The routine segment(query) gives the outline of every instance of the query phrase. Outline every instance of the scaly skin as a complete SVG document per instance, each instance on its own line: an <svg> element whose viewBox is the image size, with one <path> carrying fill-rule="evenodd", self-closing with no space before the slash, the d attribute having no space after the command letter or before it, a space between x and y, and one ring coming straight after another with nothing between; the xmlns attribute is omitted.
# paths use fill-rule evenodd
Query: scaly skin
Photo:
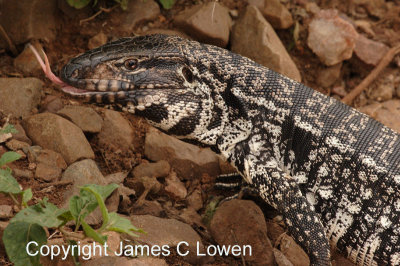
<svg viewBox="0 0 400 266"><path fill-rule="evenodd" d="M359 265L400 264L400 151L399 135L376 121L341 103L243 57L219 48L175 37L154 35L121 39L90 51L73 59L62 69L61 78L64 82L77 88L64 88L66 93L144 117L153 125L170 135L202 145L209 146L226 158L252 187L256 189L264 200L281 212L291 235L307 252L313 265L330 265L329 241Z"/></svg>

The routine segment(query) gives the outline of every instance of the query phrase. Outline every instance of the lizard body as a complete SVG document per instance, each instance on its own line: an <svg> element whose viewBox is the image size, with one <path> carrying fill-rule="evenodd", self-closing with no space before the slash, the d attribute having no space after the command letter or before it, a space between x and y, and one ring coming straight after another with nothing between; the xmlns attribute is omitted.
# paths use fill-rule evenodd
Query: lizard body
<svg viewBox="0 0 400 266"><path fill-rule="evenodd" d="M220 48L176 37L161 35L146 36L121 39L90 51L73 59L62 69L61 80L74 87L63 89L67 93L100 104L106 104L145 118L153 125L165 132L176 137L210 147L229 161L265 201L281 212L290 233L309 255L312 265L330 265L329 241L358 265L400 264L400 147L399 134L356 110L241 56Z"/></svg>

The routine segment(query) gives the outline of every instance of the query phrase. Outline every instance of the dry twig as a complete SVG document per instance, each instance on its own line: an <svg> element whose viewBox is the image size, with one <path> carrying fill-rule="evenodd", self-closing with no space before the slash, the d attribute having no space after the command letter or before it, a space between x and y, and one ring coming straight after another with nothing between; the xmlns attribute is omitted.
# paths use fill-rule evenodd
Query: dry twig
<svg viewBox="0 0 400 266"><path fill-rule="evenodd" d="M0 32L4 39L7 43L9 47L10 50L14 56L17 56L18 54L18 52L15 46L4 29L1 24L0 26Z"/></svg>
<svg viewBox="0 0 400 266"><path fill-rule="evenodd" d="M100 7L100 10L90 17L85 19L80 20L79 25L81 25L86 22L93 20L95 18L103 12L109 13L110 12L119 5L116 5L110 8L106 8Z"/></svg>
<svg viewBox="0 0 400 266"><path fill-rule="evenodd" d="M71 181L57 181L55 182L47 183L43 183L39 185L40 190L41 189L51 186L63 186L68 185L74 183Z"/></svg>
<svg viewBox="0 0 400 266"><path fill-rule="evenodd" d="M351 104L354 99L371 84L372 80L373 82L381 72L392 60L396 54L400 52L400 44L399 44L389 49L389 50L381 60L379 63L361 83L357 86L349 93L342 99L342 102L346 104Z"/></svg>

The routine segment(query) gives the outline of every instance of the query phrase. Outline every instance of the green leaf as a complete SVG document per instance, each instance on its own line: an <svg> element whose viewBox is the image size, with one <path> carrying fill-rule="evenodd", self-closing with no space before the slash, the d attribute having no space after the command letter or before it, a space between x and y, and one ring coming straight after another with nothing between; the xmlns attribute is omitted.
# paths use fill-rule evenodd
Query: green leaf
<svg viewBox="0 0 400 266"><path fill-rule="evenodd" d="M61 225L63 225L70 221L74 220L74 218L71 213L70 211L67 211L58 216L58 220L59 219L63 221L63 224Z"/></svg>
<svg viewBox="0 0 400 266"><path fill-rule="evenodd" d="M175 0L159 0L159 1L163 7L164 9L168 9L172 8L175 2Z"/></svg>
<svg viewBox="0 0 400 266"><path fill-rule="evenodd" d="M76 222L76 227L78 228L85 217L97 208L99 202L95 195L97 193L104 205L104 200L119 186L115 184L111 184L107 186L103 186L92 184L88 184L81 188L79 196L75 196L71 197L69 204L69 209ZM105 206L100 208L103 214Z"/></svg>
<svg viewBox="0 0 400 266"><path fill-rule="evenodd" d="M127 10L128 6L128 0L113 0L118 3L119 3L121 7L123 10Z"/></svg>
<svg viewBox="0 0 400 266"><path fill-rule="evenodd" d="M26 248L29 242L34 241L36 245L32 244L28 246L31 254L35 254L39 250L40 246L46 244L47 240L46 234L44 229L39 225L21 221L17 222L11 223L5 228L2 239L8 256L11 262L13 262L16 266L35 265L40 265L39 259L40 259L39 253L35 256L31 256L27 253Z"/></svg>
<svg viewBox="0 0 400 266"><path fill-rule="evenodd" d="M89 4L91 0L66 0L69 5L77 9L79 9L83 8Z"/></svg>
<svg viewBox="0 0 400 266"><path fill-rule="evenodd" d="M132 225L131 221L125 218L118 215L117 213L113 212L114 213L109 213L109 222L106 228L107 230L121 233L125 233L135 237L138 237L138 235L133 233L134 232L146 233L143 230L136 227Z"/></svg>
<svg viewBox="0 0 400 266"><path fill-rule="evenodd" d="M81 221L97 207L97 202L94 196L85 190L83 194L81 191L80 196L74 196L70 198L69 205L69 210L76 223L76 228L79 228Z"/></svg>
<svg viewBox="0 0 400 266"><path fill-rule="evenodd" d="M27 203L32 197L33 196L31 188L29 188L27 189L23 191L22 191L21 195L22 193L22 204L25 206L27 206Z"/></svg>
<svg viewBox="0 0 400 266"><path fill-rule="evenodd" d="M222 198L223 197L214 197L216 198L212 198L208 205L206 207L205 212L203 215L202 220L204 224L209 225L214 214L216 210L218 205L220 202Z"/></svg>
<svg viewBox="0 0 400 266"><path fill-rule="evenodd" d="M14 134L18 133L18 132L12 124L8 124L2 129L0 129L0 135L10 133Z"/></svg>
<svg viewBox="0 0 400 266"><path fill-rule="evenodd" d="M118 185L113 183L105 186L93 184L88 184L82 187L81 190L82 192L82 189L88 191L88 189L93 192L90 193L92 193L94 192L100 195L103 201L117 188L118 188Z"/></svg>
<svg viewBox="0 0 400 266"><path fill-rule="evenodd" d="M98 230L103 230L108 223L109 219L108 211L106 207L104 202L107 197L119 186L115 184L111 184L106 186L91 185L87 185L83 187L82 186L82 190L88 191L94 195L96 199L102 214L103 222L102 227Z"/></svg>
<svg viewBox="0 0 400 266"><path fill-rule="evenodd" d="M82 227L84 231L86 236L90 237L101 244L104 244L107 239L107 236L103 236L97 232L90 226L84 221L82 221Z"/></svg>
<svg viewBox="0 0 400 266"><path fill-rule="evenodd" d="M11 170L9 169L0 169L0 192L6 193L10 193L15 194L21 193L21 189L20 186L16 180L11 174Z"/></svg>
<svg viewBox="0 0 400 266"><path fill-rule="evenodd" d="M6 164L12 162L21 158L21 155L18 153L11 151L7 152L6 152L1 156L0 161L0 167L1 167Z"/></svg>
<svg viewBox="0 0 400 266"><path fill-rule="evenodd" d="M28 221L31 223L35 223L40 225L46 227L52 228L61 226L65 221L59 218L61 216L68 210L63 209L59 209L58 207L47 201L47 198L44 198L43 200L35 205L29 207L22 210L13 217L10 221L10 223L21 221Z"/></svg>

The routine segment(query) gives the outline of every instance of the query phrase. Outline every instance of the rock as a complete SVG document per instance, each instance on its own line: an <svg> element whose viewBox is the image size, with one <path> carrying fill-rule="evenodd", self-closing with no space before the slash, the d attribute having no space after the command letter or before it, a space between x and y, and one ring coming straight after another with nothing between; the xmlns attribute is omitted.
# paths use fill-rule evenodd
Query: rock
<svg viewBox="0 0 400 266"><path fill-rule="evenodd" d="M202 221L202 217L192 208L185 208L179 216L184 222L192 226L194 225L195 227L200 228L206 228L203 223Z"/></svg>
<svg viewBox="0 0 400 266"><path fill-rule="evenodd" d="M320 8L316 3L312 2L307 2L306 4L305 2L305 7L306 11L314 15L315 15L320 12L321 9Z"/></svg>
<svg viewBox="0 0 400 266"><path fill-rule="evenodd" d="M82 266L167 266L168 264L163 259L150 257L140 257L132 259L129 259L125 257L115 257L107 256L109 257L102 256L104 257L97 258L83 263Z"/></svg>
<svg viewBox="0 0 400 266"><path fill-rule="evenodd" d="M336 94L337 96L341 96L338 98L343 97L347 95L347 93L344 87L339 85L340 86L336 86L331 89L331 93L334 94ZM335 95L331 96L334 97Z"/></svg>
<svg viewBox="0 0 400 266"><path fill-rule="evenodd" d="M4 133L6 134L1 134L0 137L0 143L4 143L5 142L12 138L12 134L10 133Z"/></svg>
<svg viewBox="0 0 400 266"><path fill-rule="evenodd" d="M27 46L26 45L24 49L14 60L14 66L21 71L24 75L29 76L36 72L42 71L41 67L31 49ZM32 44L36 49L42 57L43 61L44 59L41 52L43 49L40 43L36 42Z"/></svg>
<svg viewBox="0 0 400 266"><path fill-rule="evenodd" d="M56 35L56 14L57 10L56 1L36 0L22 0L20 1L0 1L0 23L14 44L18 45L26 42L32 39L42 39L49 42L55 39ZM2 37L0 40L0 48L4 48L8 46Z"/></svg>
<svg viewBox="0 0 400 266"><path fill-rule="evenodd" d="M367 92L368 97L371 99L378 101L386 101L392 99L395 93L394 86L395 88L394 81L394 76L391 74L380 79L379 82L376 82L371 85L370 86L368 91Z"/></svg>
<svg viewBox="0 0 400 266"><path fill-rule="evenodd" d="M24 120L22 124L31 140L36 144L44 148L52 150L60 153L68 164L70 164L82 158L94 158L94 153L81 129L66 119L54 114L48 113L43 113L41 114L33 115Z"/></svg>
<svg viewBox="0 0 400 266"><path fill-rule="evenodd" d="M287 52L282 43L270 24L266 21L258 9L253 6L248 6L244 13L235 24L232 32L231 43L231 48L233 52L237 53L250 58L258 63L263 65L273 70L291 78L297 81L301 81L301 76L299 71Z"/></svg>
<svg viewBox="0 0 400 266"><path fill-rule="evenodd" d="M293 265L289 259L287 259L285 255L279 250L275 248L273 248L274 257L276 262L278 265L279 266L293 266Z"/></svg>
<svg viewBox="0 0 400 266"><path fill-rule="evenodd" d="M337 10L329 9L331 10L321 10L309 24L309 33L307 43L310 48L326 66L331 66L341 62L344 60L351 58L358 34L354 28L350 23L339 17Z"/></svg>
<svg viewBox="0 0 400 266"><path fill-rule="evenodd" d="M118 27L121 31L131 32L140 24L152 20L156 18L160 15L160 8L156 1L152 0L148 0L144 1L140 0L132 0L128 2L128 7L126 11L121 13L122 12L115 12L111 14L111 21L115 21L119 24Z"/></svg>
<svg viewBox="0 0 400 266"><path fill-rule="evenodd" d="M136 215L150 215L159 217L164 211L162 207L159 202L155 201L153 201L143 200L141 204L140 205L134 204L132 207L132 213Z"/></svg>
<svg viewBox="0 0 400 266"><path fill-rule="evenodd" d="M267 236L267 229L264 216L261 210L254 202L247 200L239 200L235 199L224 203L218 207L210 223L210 232L212 236L219 245L237 245L241 246L248 245L252 246L252 255L247 254L243 255L247 263L257 265L274 265L274 259L273 248L270 241Z"/></svg>
<svg viewBox="0 0 400 266"><path fill-rule="evenodd" d="M256 6L260 10L263 15L272 26L273 28L278 29L287 29L293 25L293 20L291 15L287 8L278 0L266 0L262 1L258 0L248 0L248 4Z"/></svg>
<svg viewBox="0 0 400 266"><path fill-rule="evenodd" d="M340 76L341 71L342 63L338 63L338 64L328 67L324 68L320 70L317 76L317 84L321 86L327 88L333 85L335 82Z"/></svg>
<svg viewBox="0 0 400 266"><path fill-rule="evenodd" d="M143 177L139 177L132 179L128 179L127 182L127 186L134 189L136 193L141 196L137 199L137 204L141 205L141 201L145 200L147 194L156 194L161 190L162 186L160 182L154 177L150 177L144 176Z"/></svg>
<svg viewBox="0 0 400 266"><path fill-rule="evenodd" d="M373 37L375 36L375 32L373 31L372 26L370 22L366 20L358 20L354 21L354 25L355 24L357 28L366 33L369 37Z"/></svg>
<svg viewBox="0 0 400 266"><path fill-rule="evenodd" d="M63 198L63 207L68 207L70 197L74 195L79 195L80 187L87 184L91 184L106 185L107 182L94 161L90 159L84 159L86 160L79 161L72 164L66 169L62 175L61 181L69 181L73 184L71 188L64 193ZM85 221L89 224L98 224L101 222L102 218L101 214L98 208L86 217Z"/></svg>
<svg viewBox="0 0 400 266"><path fill-rule="evenodd" d="M38 155L34 158L34 162L47 164L47 165L56 167L62 169L66 169L67 165L61 154L51 150L46 149L42 149L36 154Z"/></svg>
<svg viewBox="0 0 400 266"><path fill-rule="evenodd" d="M191 40L192 38L188 35L184 33L177 30L165 29L151 29L147 31L146 34L163 34L167 35L178 36L187 39Z"/></svg>
<svg viewBox="0 0 400 266"><path fill-rule="evenodd" d="M23 149L25 147L29 147L30 145L28 143L14 139L12 139L6 142L7 149L8 147L11 150L15 151Z"/></svg>
<svg viewBox="0 0 400 266"><path fill-rule="evenodd" d="M184 31L184 32L198 41L222 47L226 47L229 40L229 34L232 23L228 9L217 2L210 2L193 6L179 14L175 17L174 22L176 26Z"/></svg>
<svg viewBox="0 0 400 266"><path fill-rule="evenodd" d="M0 239L2 239L5 228L8 226L9 222L10 221L4 222L6 221L0 221ZM4 250L4 245L3 241L0 241L0 248Z"/></svg>
<svg viewBox="0 0 400 266"><path fill-rule="evenodd" d="M362 112L363 112L382 123L388 127L400 133L400 122L398 118L400 115L400 100L396 99L394 99L381 103L377 103L362 107L357 109Z"/></svg>
<svg viewBox="0 0 400 266"><path fill-rule="evenodd" d="M359 34L357 38L356 39L354 51L358 58L365 63L371 65L376 66L387 52L390 48L384 44L376 41L371 40L367 38L360 34Z"/></svg>
<svg viewBox="0 0 400 266"><path fill-rule="evenodd" d="M24 120L23 121L23 126L30 138L34 143L43 147L60 153L68 164L70 164L82 158L94 158L94 153L80 128L75 125L71 122L57 115L49 113L43 113L31 116Z"/></svg>
<svg viewBox="0 0 400 266"><path fill-rule="evenodd" d="M269 220L268 219L266 223L267 225L267 234L272 243L275 243L282 234L285 233L285 230L277 223L273 221Z"/></svg>
<svg viewBox="0 0 400 266"><path fill-rule="evenodd" d="M46 164L47 163L38 163L36 167L35 176L35 177L47 182L49 182L57 180L61 175L62 170L60 168Z"/></svg>
<svg viewBox="0 0 400 266"><path fill-rule="evenodd" d="M108 39L106 34L102 33L104 32L100 32L94 36L93 37L89 39L88 43L88 47L90 50L100 46L106 44Z"/></svg>
<svg viewBox="0 0 400 266"><path fill-rule="evenodd" d="M42 149L42 147L35 145L36 146L31 146L24 148L23 149L24 153L27 154L29 163L35 163L36 161L36 159L39 155Z"/></svg>
<svg viewBox="0 0 400 266"><path fill-rule="evenodd" d="M108 237L107 238L108 254L111 256L116 256L115 254L119 252L120 248L121 240L121 234L117 232L113 231L106 231L102 234ZM98 254L93 254L93 259L104 257L104 254L101 255L97 253ZM92 241L89 241L89 245L90 243Z"/></svg>
<svg viewBox="0 0 400 266"><path fill-rule="evenodd" d="M95 112L92 107L79 106L75 106L69 105L71 106L66 106L62 109L57 112L57 114L62 116L66 118L82 129L83 132L94 133L98 133L101 131L103 120L100 115Z"/></svg>
<svg viewBox="0 0 400 266"><path fill-rule="evenodd" d="M134 190L129 188L122 184L121 183L117 189L119 197L118 198L118 209L120 213L129 213L129 210L132 204L131 198L135 197L136 193Z"/></svg>
<svg viewBox="0 0 400 266"><path fill-rule="evenodd" d="M166 160L178 175L184 179L189 179L200 178L204 172L211 176L215 176L220 173L219 166L218 156L209 149L203 149L191 144L185 143L173 137L167 135L153 128L150 128L146 135L145 142L145 156L151 160L154 161Z"/></svg>
<svg viewBox="0 0 400 266"><path fill-rule="evenodd" d="M131 148L133 144L132 145L133 139L133 130L130 123L118 112L110 110L105 110L104 115L104 119L103 126L99 134L98 133L99 144L111 147L115 149L127 150Z"/></svg>
<svg viewBox="0 0 400 266"><path fill-rule="evenodd" d="M189 207L194 209L196 211L201 210L199 209L203 208L203 199L201 189L197 188L188 196L187 197L186 199Z"/></svg>
<svg viewBox="0 0 400 266"><path fill-rule="evenodd" d="M387 15L387 10L386 1L384 0L371 0L369 1L360 1L361 3L366 9L370 15L380 18L382 18Z"/></svg>
<svg viewBox="0 0 400 266"><path fill-rule="evenodd" d="M34 175L32 171L24 169L13 168L12 171L13 169L13 176L17 177L21 177L27 179L33 179Z"/></svg>
<svg viewBox="0 0 400 266"><path fill-rule="evenodd" d="M86 160L79 161L72 164L65 170L62 176L61 181L72 181L73 186L70 190L66 191L64 195L64 199L68 198L74 194L79 194L79 187L87 184L91 184L106 185L107 181L106 180L98 168L98 167L94 161L90 159L84 159Z"/></svg>
<svg viewBox="0 0 400 266"><path fill-rule="evenodd" d="M25 117L30 115L32 109L37 107L40 102L41 93L41 89L43 85L43 82L36 78L0 78L0 109L7 114L9 113L16 117Z"/></svg>
<svg viewBox="0 0 400 266"><path fill-rule="evenodd" d="M299 245L292 238L285 234L283 234L280 239L279 243L280 247L280 250L291 263L295 266L306 266L310 265L310 261L307 255Z"/></svg>
<svg viewBox="0 0 400 266"><path fill-rule="evenodd" d="M205 257L197 256L196 253L197 244L199 253L205 253L204 247L201 239L197 232L188 225L174 219L165 219L147 215L133 215L130 219L133 225L144 230L148 234L141 234L139 238L132 239L140 244L146 244L151 246L156 245L161 247L165 245L169 246L170 250L176 249L177 245L181 243L179 248L182 253L189 251L188 256L182 256L181 258L193 264L203 264ZM182 240L188 243L188 245L183 244ZM133 237L126 236L131 239Z"/></svg>
<svg viewBox="0 0 400 266"><path fill-rule="evenodd" d="M12 135L13 139L28 143L30 146L32 143L32 142L26 135L25 131L22 126L18 123L14 125L14 126L17 131L17 133L12 133Z"/></svg>
<svg viewBox="0 0 400 266"><path fill-rule="evenodd" d="M352 263L350 260L343 257L343 254L341 254L337 251L336 250L334 251L330 251L332 252L331 255L332 265L341 266L356 266L356 264Z"/></svg>
<svg viewBox="0 0 400 266"><path fill-rule="evenodd" d="M0 219L8 219L12 217L13 215L13 210L11 206L7 205L0 205Z"/></svg>
<svg viewBox="0 0 400 266"><path fill-rule="evenodd" d="M106 181L107 179L108 184L112 183L119 184L123 183L128 174L127 172L119 172L111 174L105 176Z"/></svg>
<svg viewBox="0 0 400 266"><path fill-rule="evenodd" d="M42 102L41 105L40 112L45 112L56 113L64 107L63 103L60 97L52 95L48 95Z"/></svg>
<svg viewBox="0 0 400 266"><path fill-rule="evenodd" d="M237 171L227 160L221 157L219 157L219 165L221 173L221 174L236 173Z"/></svg>
<svg viewBox="0 0 400 266"><path fill-rule="evenodd" d="M187 197L187 190L184 184L180 181L175 172L171 172L165 180L166 181L166 185L164 189L171 199L181 200Z"/></svg>
<svg viewBox="0 0 400 266"><path fill-rule="evenodd" d="M146 176L159 178L160 177L165 177L169 174L170 170L170 166L168 162L164 160L161 160L155 163L144 162L135 167L132 172L133 176L137 178L140 177Z"/></svg>

